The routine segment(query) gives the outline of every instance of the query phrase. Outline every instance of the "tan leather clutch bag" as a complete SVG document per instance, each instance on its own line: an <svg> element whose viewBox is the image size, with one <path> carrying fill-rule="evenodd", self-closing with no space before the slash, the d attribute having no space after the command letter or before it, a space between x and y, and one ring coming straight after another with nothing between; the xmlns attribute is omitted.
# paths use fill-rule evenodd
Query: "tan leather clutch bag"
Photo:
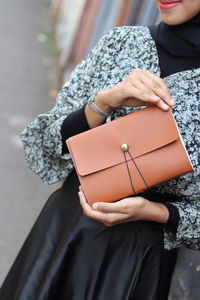
<svg viewBox="0 0 200 300"><path fill-rule="evenodd" d="M115 201L133 194L136 194L159 184L181 175L194 171L171 110L165 112L155 106L151 106L137 111L113 121L105 124L72 137L67 140L67 145L70 152L84 193L89 204L100 201L109 202Z"/></svg>

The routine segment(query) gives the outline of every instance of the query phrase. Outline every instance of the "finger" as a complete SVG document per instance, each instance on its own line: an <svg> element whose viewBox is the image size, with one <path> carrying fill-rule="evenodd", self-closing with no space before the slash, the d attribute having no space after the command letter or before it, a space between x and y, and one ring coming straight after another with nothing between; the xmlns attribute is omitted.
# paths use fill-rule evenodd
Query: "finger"
<svg viewBox="0 0 200 300"><path fill-rule="evenodd" d="M97 211L91 208L89 204L87 202L82 192L79 192L80 202L82 206L84 213L86 216L104 224L107 226L112 226L117 224L124 223L131 221L133 221L133 216L130 215L125 213L115 212L107 212ZM124 206L120 207L123 208L123 207ZM125 200L127 199L122 199Z"/></svg>
<svg viewBox="0 0 200 300"><path fill-rule="evenodd" d="M80 201L80 203L83 209L84 214L88 217L92 218L98 221L102 222L106 221L106 214L92 209L92 208L87 202L83 194L81 193L79 193Z"/></svg>
<svg viewBox="0 0 200 300"><path fill-rule="evenodd" d="M126 100L126 105L129 106L134 106L138 105L138 99L140 103L139 105L144 105L144 103L152 104L156 105L160 108L164 110L168 110L169 109L169 105L168 105L158 96L150 95L145 92L138 89L130 84L129 84L127 88L127 94L131 97Z"/></svg>
<svg viewBox="0 0 200 300"><path fill-rule="evenodd" d="M93 210L87 202L83 193L81 192L77 193L79 194L80 202L83 209L83 211L86 216L96 220L105 224L108 226L123 222L124 220L128 220L129 217L122 213L118 213L110 212L110 213L94 210Z"/></svg>
<svg viewBox="0 0 200 300"><path fill-rule="evenodd" d="M164 100L167 105L172 106L175 104L173 100L172 99L170 92L164 80L146 70L142 70L142 73L140 74L140 78L143 83L143 84L147 85L147 87L151 89L154 94L158 96L163 100Z"/></svg>
<svg viewBox="0 0 200 300"><path fill-rule="evenodd" d="M87 212L91 210L92 210L91 206L89 205L83 193L84 192L79 191L81 192L78 192L79 197L81 206L82 206L84 213L86 211Z"/></svg>
<svg viewBox="0 0 200 300"><path fill-rule="evenodd" d="M119 224L125 223L131 221L131 218L130 217L123 214L113 213L114 214L108 213L110 214L104 214L104 216L102 218L101 222L102 222L107 226L113 226Z"/></svg>
<svg viewBox="0 0 200 300"><path fill-rule="evenodd" d="M130 198L126 199L127 198L114 202L110 203L104 202L97 202L92 205L92 208L101 212L108 213L114 213L127 214L128 212L129 207L130 209L131 202L133 203Z"/></svg>
<svg viewBox="0 0 200 300"><path fill-rule="evenodd" d="M169 90L164 80L152 73L147 70L137 69L136 69L131 73L130 78L133 77L134 82L136 82L136 86L137 86L139 81L140 81L151 90L154 94L161 98L167 105L172 106L175 104L175 103L171 97L170 91Z"/></svg>
<svg viewBox="0 0 200 300"><path fill-rule="evenodd" d="M143 84L139 83L138 82L133 84L130 80L128 83L127 81L124 87L127 99L130 98L139 99L137 100L144 101L146 100L151 101L157 101L161 99L156 95L153 93L146 92L149 90L143 87ZM141 87L142 84L142 89Z"/></svg>
<svg viewBox="0 0 200 300"><path fill-rule="evenodd" d="M81 192L78 193L80 199L80 203L83 209L84 213L88 216L96 219L101 220L102 218L105 214L101 212L95 210L90 206L86 200L86 199L83 193Z"/></svg>
<svg viewBox="0 0 200 300"><path fill-rule="evenodd" d="M154 98L154 97L158 97L157 96L147 85L143 84L143 82L139 80L135 81L134 78L134 76L129 77L132 79L131 84L140 91L142 91L146 94Z"/></svg>
<svg viewBox="0 0 200 300"><path fill-rule="evenodd" d="M98 221L103 223L108 226L112 226L121 223L125 223L123 222L129 221L130 217L131 216L126 216L125 214L115 213L106 213L95 211L93 211L90 215L90 217Z"/></svg>
<svg viewBox="0 0 200 300"><path fill-rule="evenodd" d="M155 93L149 88L146 86L141 82L140 81L134 82L134 79L132 85L140 91L143 91L145 94L150 96L153 101L147 102L149 101L143 101L143 105L145 106L149 106L154 104L158 106L160 108L164 110L168 110L169 109L169 105L162 100L162 98ZM133 99L129 99L130 103L134 100ZM163 94L164 96L164 93ZM134 102L135 104L135 101Z"/></svg>
<svg viewBox="0 0 200 300"><path fill-rule="evenodd" d="M120 210L119 206L117 202L115 203L97 202L99 203L94 203L92 206L92 207L94 210L106 213L116 213L120 212Z"/></svg>

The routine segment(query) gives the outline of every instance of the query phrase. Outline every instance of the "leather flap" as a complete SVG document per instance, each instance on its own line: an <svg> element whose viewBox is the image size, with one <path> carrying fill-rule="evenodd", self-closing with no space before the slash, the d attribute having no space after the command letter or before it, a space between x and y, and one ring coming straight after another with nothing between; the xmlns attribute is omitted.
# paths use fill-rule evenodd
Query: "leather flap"
<svg viewBox="0 0 200 300"><path fill-rule="evenodd" d="M170 109L166 112L154 106L152 106L132 113L128 115L108 123L87 131L72 137L67 140L67 145L70 151L78 173L83 176L99 171L124 162L124 154L121 149L121 144L128 144L130 153L134 159L173 142L179 138L179 132L172 113Z"/></svg>

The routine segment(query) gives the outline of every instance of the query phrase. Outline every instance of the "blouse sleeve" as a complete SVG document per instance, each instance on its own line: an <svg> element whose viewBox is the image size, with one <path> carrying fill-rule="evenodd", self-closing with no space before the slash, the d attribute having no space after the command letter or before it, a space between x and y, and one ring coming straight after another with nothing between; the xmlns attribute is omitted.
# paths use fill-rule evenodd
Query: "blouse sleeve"
<svg viewBox="0 0 200 300"><path fill-rule="evenodd" d="M107 33L97 44L95 48L90 52L86 59L81 62L73 71L68 82L63 87L57 98L55 107L48 112L40 115L21 133L21 139L24 145L25 157L28 165L34 172L38 174L45 183L51 184L57 182L66 178L73 168L69 153L62 154L62 142L61 129L63 122L69 114L83 107L88 101L90 97L94 97L98 91L103 89L102 82L103 82L102 78L106 77L108 70L108 62L112 64L113 60L113 54L120 43L120 35L118 29L114 28Z"/></svg>
<svg viewBox="0 0 200 300"><path fill-rule="evenodd" d="M184 246L191 249L198 250L200 249L200 201L196 201L190 202L186 200L183 200L179 202L170 203L172 204L176 207L177 207L179 214L180 217L177 230L176 232L172 232L166 228L165 231L165 242L166 248L170 249L178 247Z"/></svg>

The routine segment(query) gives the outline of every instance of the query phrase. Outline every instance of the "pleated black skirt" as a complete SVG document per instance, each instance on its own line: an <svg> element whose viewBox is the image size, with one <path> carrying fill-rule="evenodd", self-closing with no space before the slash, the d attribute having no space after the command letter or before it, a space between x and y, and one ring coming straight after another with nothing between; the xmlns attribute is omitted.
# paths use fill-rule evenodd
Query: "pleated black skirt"
<svg viewBox="0 0 200 300"><path fill-rule="evenodd" d="M89 218L83 214L77 194L79 183L74 171L61 188L52 194L46 203L21 249L0 290L0 300L141 300L166 300L168 296L171 278L175 264L177 251L166 251L163 247L163 231L161 225L151 222L131 222L110 227Z"/></svg>

